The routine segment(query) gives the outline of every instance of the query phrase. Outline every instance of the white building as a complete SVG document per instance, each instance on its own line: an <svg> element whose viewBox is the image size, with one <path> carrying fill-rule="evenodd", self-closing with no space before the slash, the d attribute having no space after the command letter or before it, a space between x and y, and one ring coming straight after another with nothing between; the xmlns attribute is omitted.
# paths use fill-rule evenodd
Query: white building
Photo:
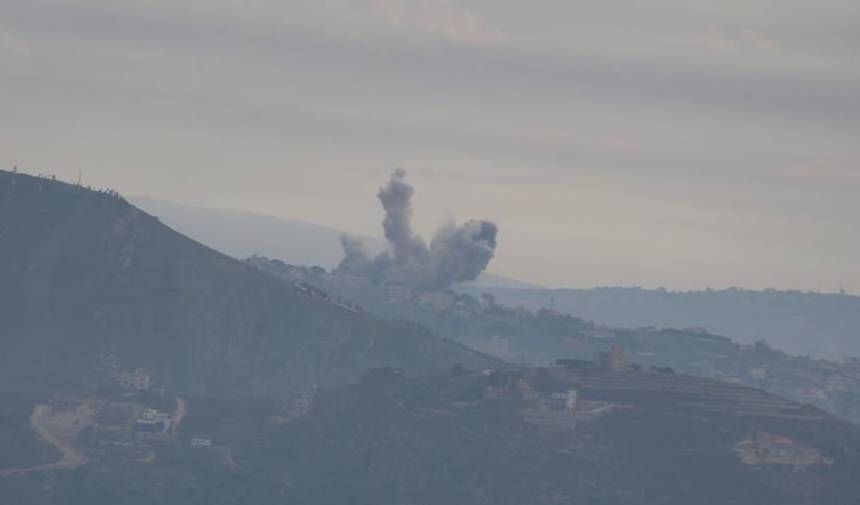
<svg viewBox="0 0 860 505"><path fill-rule="evenodd" d="M212 442L211 439L201 438L195 437L190 440L190 443L193 448L207 448L212 446Z"/></svg>
<svg viewBox="0 0 860 505"><path fill-rule="evenodd" d="M160 412L154 409L146 409L135 422L135 431L141 434L151 434L149 435L167 434L171 428L172 421L167 413Z"/></svg>
<svg viewBox="0 0 860 505"><path fill-rule="evenodd" d="M170 420L169 414L159 411L155 409L145 409L140 418L147 421L158 422L165 422Z"/></svg>
<svg viewBox="0 0 860 505"><path fill-rule="evenodd" d="M567 392L559 393L552 393L552 399L557 400L564 401L564 409L568 412L573 412L575 411L578 398L578 394L576 390L568 390Z"/></svg>

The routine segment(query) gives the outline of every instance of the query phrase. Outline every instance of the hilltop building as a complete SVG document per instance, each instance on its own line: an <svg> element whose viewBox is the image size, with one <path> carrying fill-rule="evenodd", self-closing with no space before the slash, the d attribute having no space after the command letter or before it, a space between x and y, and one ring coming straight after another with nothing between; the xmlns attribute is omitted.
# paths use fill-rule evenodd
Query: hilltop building
<svg viewBox="0 0 860 505"><path fill-rule="evenodd" d="M165 434L169 431L171 424L171 420L168 414L154 409L146 409L141 416L135 423L135 432L142 434L153 434L151 435Z"/></svg>
<svg viewBox="0 0 860 505"><path fill-rule="evenodd" d="M557 410L573 413L576 409L578 394L576 390L572 389L564 393L554 393L550 396L552 400L559 403ZM560 405L562 401L564 405Z"/></svg>
<svg viewBox="0 0 860 505"><path fill-rule="evenodd" d="M531 399L523 412L525 421L537 425L571 429L575 428L576 420L574 415L577 407L578 393L575 389L564 392L559 392L546 396Z"/></svg>

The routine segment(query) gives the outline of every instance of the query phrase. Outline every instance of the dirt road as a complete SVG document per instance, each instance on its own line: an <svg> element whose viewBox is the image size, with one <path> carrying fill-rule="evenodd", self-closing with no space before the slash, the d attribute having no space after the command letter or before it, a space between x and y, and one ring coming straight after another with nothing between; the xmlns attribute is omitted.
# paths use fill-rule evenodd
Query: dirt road
<svg viewBox="0 0 860 505"><path fill-rule="evenodd" d="M0 471L0 476L53 470L74 469L86 462L85 457L74 447L79 433L85 428L93 424L95 416L94 401L90 400L77 407L57 412L53 411L50 405L40 404L35 407L30 420L32 428L42 440L54 446L61 452L62 456L60 460L56 462L27 468L11 469Z"/></svg>
<svg viewBox="0 0 860 505"><path fill-rule="evenodd" d="M178 435L179 429L182 422L184 418L187 413L187 405L184 399L177 397L177 407L175 411L171 428L170 432L172 436Z"/></svg>

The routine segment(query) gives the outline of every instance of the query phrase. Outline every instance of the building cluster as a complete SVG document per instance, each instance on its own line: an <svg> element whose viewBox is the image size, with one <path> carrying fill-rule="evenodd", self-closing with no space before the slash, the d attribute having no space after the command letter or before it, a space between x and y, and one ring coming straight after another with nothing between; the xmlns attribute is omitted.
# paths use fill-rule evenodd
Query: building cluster
<svg viewBox="0 0 860 505"><path fill-rule="evenodd" d="M571 389L566 392L553 393L549 398L544 400L552 411L574 413L576 409L578 394L576 390Z"/></svg>
<svg viewBox="0 0 860 505"><path fill-rule="evenodd" d="M167 434L169 431L172 423L169 414L153 409L146 409L142 414L135 422L135 431L140 434L156 435Z"/></svg>
<svg viewBox="0 0 860 505"><path fill-rule="evenodd" d="M315 394L315 390L311 390L309 391L304 391L296 395L292 402L286 410L286 416L288 419L292 419L304 416L309 411L312 406Z"/></svg>
<svg viewBox="0 0 860 505"><path fill-rule="evenodd" d="M140 392L149 390L151 383L151 376L143 368L139 368L132 372L118 372L116 376L116 380L121 387L129 391L136 391Z"/></svg>
<svg viewBox="0 0 860 505"><path fill-rule="evenodd" d="M99 364L106 369L108 378L109 377L124 390L130 392L141 392L149 390L151 386L151 376L144 368L138 368L132 371L123 371L120 369L119 358L116 351L112 349L98 355Z"/></svg>
<svg viewBox="0 0 860 505"><path fill-rule="evenodd" d="M541 395L529 402L523 412L524 419L527 423L543 426L572 429L576 426L576 414L578 396L578 392L572 389L564 392L558 392L547 395Z"/></svg>
<svg viewBox="0 0 860 505"><path fill-rule="evenodd" d="M757 432L751 437L736 445L735 449L743 463L750 465L772 464L779 465L789 465L798 468L816 465L829 464L833 463L823 456L818 449L798 443L793 439L777 434L762 432Z"/></svg>
<svg viewBox="0 0 860 505"><path fill-rule="evenodd" d="M190 444L192 448L199 449L207 448L212 447L212 440L207 438L195 437L190 440Z"/></svg>

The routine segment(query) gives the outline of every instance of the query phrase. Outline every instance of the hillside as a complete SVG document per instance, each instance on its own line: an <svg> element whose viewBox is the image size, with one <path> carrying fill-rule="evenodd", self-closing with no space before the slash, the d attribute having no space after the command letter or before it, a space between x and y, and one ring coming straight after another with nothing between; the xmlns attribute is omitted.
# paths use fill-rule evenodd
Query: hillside
<svg viewBox="0 0 860 505"><path fill-rule="evenodd" d="M374 284L362 278L316 269L286 265L281 262L254 256L246 262L263 271L299 285L314 285L333 298L357 303L364 310L379 317L417 321L438 333L510 362L525 365L547 365L563 357L590 360L615 346L620 346L627 354L630 361L646 367L668 366L688 374L757 387L793 400L814 405L842 418L860 424L860 362L852 359L833 361L794 356L763 343L745 344L699 329L619 328L597 324L557 310L514 308L485 293L478 297L451 291L427 292L396 286Z"/></svg>
<svg viewBox="0 0 860 505"><path fill-rule="evenodd" d="M442 340L413 325L381 322L345 306L311 296L175 232L116 195L25 175L0 171L0 390L91 390L111 384L118 374L142 368L151 377L152 387L181 391L277 395L314 384L338 384L353 381L366 369L384 365L404 367L412 371L449 370L454 363L479 366L496 363L455 343Z"/></svg>
<svg viewBox="0 0 860 505"><path fill-rule="evenodd" d="M643 372L611 372L591 367L582 369L548 368L498 372L458 370L451 374L411 378L394 369L378 369L367 374L359 384L317 391L304 401L285 405L267 399L187 397L188 412L178 434L153 438L129 433L106 413L135 407L127 401L102 402L96 417L103 421L81 433L76 448L89 463L71 472L0 474L0 493L16 503L79 505L104 502L118 505L229 504L504 505L582 503L601 505L852 505L860 489L860 431L813 408L800 406L754 389L667 373ZM195 448L191 443L202 438L212 445Z"/></svg>
<svg viewBox="0 0 860 505"><path fill-rule="evenodd" d="M303 499L318 498L317 491L324 488L331 502L402 503L546 504L550 503L629 504L821 504L852 503L859 486L856 481L858 430L816 411L746 388L667 374L583 372L554 369L536 369L531 371L455 377L441 383L384 376L356 391L333 393L305 418L272 436L276 448L305 455L300 466L274 457L254 469L269 475L287 476L298 484L291 491ZM560 391L576 391L579 399L573 413L545 413L544 409ZM782 455L762 462L747 456L773 451L771 437L785 442ZM344 434L330 420L353 411L354 426ZM365 405L383 405L368 411Z"/></svg>
<svg viewBox="0 0 860 505"><path fill-rule="evenodd" d="M343 232L335 229L297 220L291 220L242 211L187 206L159 199L140 197L129 197L132 203L181 233L210 246L225 254L241 259L257 254L265 254L296 263L334 268L341 260L343 255L339 240ZM380 240L372 244L380 250L385 246Z"/></svg>
<svg viewBox="0 0 860 505"><path fill-rule="evenodd" d="M158 199L142 197L130 197L131 202L183 234L236 258L241 259L260 254L294 264L305 265L316 265L329 269L335 268L343 258L343 251L339 240L344 231L303 221L292 220L243 211L194 207ZM536 288L531 284L484 271L475 281L465 284L466 286L504 288ZM385 246L384 240L363 237L374 253L383 250Z"/></svg>
<svg viewBox="0 0 860 505"><path fill-rule="evenodd" d="M747 344L764 339L772 346L793 354L832 359L860 355L860 297L847 295L775 290L755 291L736 289L677 292L631 288L559 289L467 289L468 293L476 295L489 290L500 302L510 306L523 306L530 309L552 308L603 324L622 327L700 327Z"/></svg>
<svg viewBox="0 0 860 505"><path fill-rule="evenodd" d="M685 359L691 349L712 356L729 348L773 362L778 353L762 346L746 350L724 338L703 334L647 334L603 328L559 312L516 310L451 292L414 292L402 287L372 290L357 279L255 258L241 263L175 232L115 194L95 191L39 178L2 172L0 176L0 313L0 496L5 502L44 505L116 504L121 505L226 504L501 505L584 503L603 505L760 505L850 505L860 490L860 429L823 412L749 387L688 376L652 365L666 359ZM447 333L475 345L508 343L508 347L594 360L569 360L556 367L516 368L434 335L415 322L395 322L397 312L417 321L435 321ZM661 354L641 366L627 365L615 349L605 364L600 353L609 345L622 345L632 354L656 347ZM376 309L372 311L319 289L337 286Z"/></svg>
<svg viewBox="0 0 860 505"><path fill-rule="evenodd" d="M860 355L860 297L772 290L752 291L735 289L691 292L675 292L634 288L544 289L515 280L485 272L475 281L462 286L461 291L477 296L488 290L501 302L510 307L523 306L532 310L551 308L606 325L622 327L701 327L744 343L766 340L770 345L793 354L840 360L844 355ZM338 240L342 231L301 221L289 220L247 212L193 207L150 198L134 197L132 202L182 233L231 256L242 259L259 254L297 265L318 265L328 269L335 268L344 255ZM380 251L384 246L381 240L366 239Z"/></svg>

